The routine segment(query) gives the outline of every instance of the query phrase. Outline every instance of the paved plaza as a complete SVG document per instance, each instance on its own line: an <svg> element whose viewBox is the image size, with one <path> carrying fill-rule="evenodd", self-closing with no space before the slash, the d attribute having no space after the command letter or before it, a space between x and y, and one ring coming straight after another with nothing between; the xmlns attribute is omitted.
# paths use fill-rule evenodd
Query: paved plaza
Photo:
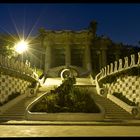
<svg viewBox="0 0 140 140"><path fill-rule="evenodd" d="M140 136L140 120L122 120L124 121L118 120L111 120L100 122L77 122L49 121L29 121L23 120L19 121L11 120L10 121L2 122L0 124L0 137L95 137L114 136Z"/></svg>
<svg viewBox="0 0 140 140"><path fill-rule="evenodd" d="M79 136L80 137L92 137L99 136L97 137L110 136L140 136L140 126L107 126L85 125L0 125L0 137L75 137Z"/></svg>

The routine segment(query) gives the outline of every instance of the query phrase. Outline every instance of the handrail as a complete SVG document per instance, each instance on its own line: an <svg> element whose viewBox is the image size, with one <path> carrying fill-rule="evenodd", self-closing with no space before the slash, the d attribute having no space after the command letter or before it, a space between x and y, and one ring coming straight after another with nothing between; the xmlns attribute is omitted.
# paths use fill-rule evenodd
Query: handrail
<svg viewBox="0 0 140 140"><path fill-rule="evenodd" d="M100 82L100 81L108 76L114 75L118 73L123 72L132 68L136 67L140 67L140 51L139 53L138 51L137 56L133 54L130 55L130 58L126 56L126 57L123 58L125 59L119 59L118 61L114 61L114 63L111 63L100 70L100 74L99 72L95 77L95 80L97 92L100 95L105 95L106 97L107 93L105 92L107 92L105 88L101 87ZM129 61L130 59L130 63Z"/></svg>
<svg viewBox="0 0 140 140"><path fill-rule="evenodd" d="M21 62L13 58L11 58L11 59L6 56L3 56L1 53L0 56L0 69L4 71L5 73L6 71L4 70L8 70L9 71L18 73L22 75L23 74L29 76L34 79L37 80L38 78L38 77L35 72L34 72L30 66L30 64Z"/></svg>
<svg viewBox="0 0 140 140"><path fill-rule="evenodd" d="M107 76L116 74L116 73L125 71L134 67L140 67L140 52L137 53L137 58L138 58L136 61L136 55L132 54L130 55L130 62L128 61L129 59L129 57L125 56L127 57L124 57L124 59L118 59L120 60L113 62L115 63L110 63L110 64L101 69L101 72L100 70L101 75L99 79L99 81L103 78L105 78Z"/></svg>

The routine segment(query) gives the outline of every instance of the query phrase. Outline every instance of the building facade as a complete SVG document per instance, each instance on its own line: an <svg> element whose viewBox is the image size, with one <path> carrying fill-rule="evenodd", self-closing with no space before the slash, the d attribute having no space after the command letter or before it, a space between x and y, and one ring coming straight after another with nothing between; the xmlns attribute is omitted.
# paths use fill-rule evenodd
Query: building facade
<svg viewBox="0 0 140 140"><path fill-rule="evenodd" d="M104 67L107 63L107 48L110 43L111 43L109 40L105 39L99 40L95 42L92 42L93 38L93 34L88 30L74 31L70 31L66 30L62 31L54 31L46 30L43 40L42 44L42 48L44 48L44 56L45 54L44 60L45 58L44 65L44 69L45 73L51 73L52 70L53 72L53 68L60 67L61 70L61 67L70 68L74 67L78 70L79 68L79 74L90 72L96 73L98 72L100 68Z"/></svg>

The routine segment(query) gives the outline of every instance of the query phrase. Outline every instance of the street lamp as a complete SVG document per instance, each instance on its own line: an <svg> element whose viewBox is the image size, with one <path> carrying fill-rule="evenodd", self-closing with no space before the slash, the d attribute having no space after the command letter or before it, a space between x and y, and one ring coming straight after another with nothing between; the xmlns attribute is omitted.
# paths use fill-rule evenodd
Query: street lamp
<svg viewBox="0 0 140 140"><path fill-rule="evenodd" d="M15 46L15 51L19 54L21 54L26 51L27 51L28 47L28 42L27 42L23 40L22 40L16 44L15 44L14 48Z"/></svg>
<svg viewBox="0 0 140 140"><path fill-rule="evenodd" d="M23 54L26 50L27 52L28 46L28 42L24 41L26 40L22 40L18 42L17 42L14 47L16 52L20 55L21 55L22 59L22 63L23 61Z"/></svg>

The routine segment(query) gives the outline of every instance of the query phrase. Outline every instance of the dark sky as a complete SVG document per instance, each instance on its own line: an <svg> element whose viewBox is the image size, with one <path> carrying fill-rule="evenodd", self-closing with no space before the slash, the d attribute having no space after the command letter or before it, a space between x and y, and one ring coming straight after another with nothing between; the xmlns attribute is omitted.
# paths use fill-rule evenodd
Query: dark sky
<svg viewBox="0 0 140 140"><path fill-rule="evenodd" d="M63 29L72 30L80 30L88 27L90 21L95 20L98 22L98 26L97 33L99 35L104 35L109 37L115 42L121 42L127 44L137 45L140 40L140 4L127 3L117 4L107 4L83 3L73 3L66 4L60 3L56 4L46 3L39 4L39 3L18 4L14 3L15 4L4 4L0 3L0 32L9 32L9 34L18 32L23 33L27 36L28 34L32 35L37 33L39 28L42 27L53 30L59 30Z"/></svg>

